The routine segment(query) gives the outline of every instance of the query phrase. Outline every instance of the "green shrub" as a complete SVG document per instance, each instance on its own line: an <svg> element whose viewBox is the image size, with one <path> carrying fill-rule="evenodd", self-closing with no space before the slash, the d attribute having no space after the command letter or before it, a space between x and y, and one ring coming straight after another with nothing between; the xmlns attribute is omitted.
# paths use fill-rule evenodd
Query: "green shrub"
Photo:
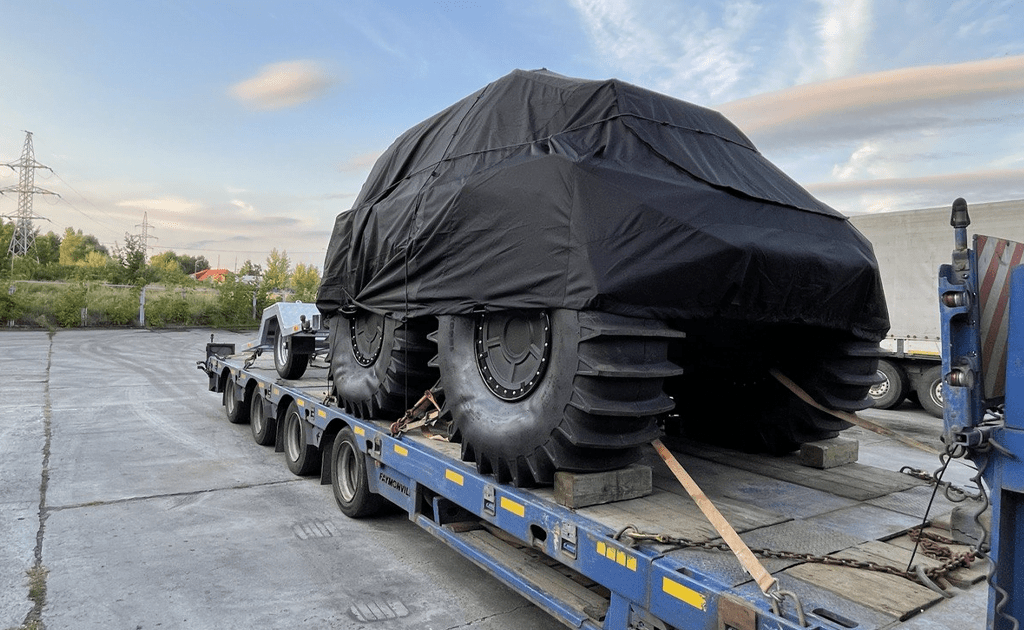
<svg viewBox="0 0 1024 630"><path fill-rule="evenodd" d="M90 288L88 295L89 323L95 325L125 326L137 321L139 309L139 291L133 288L96 285Z"/></svg>
<svg viewBox="0 0 1024 630"><path fill-rule="evenodd" d="M73 327L81 324L81 310L87 306L86 294L88 289L85 284L77 284L63 287L57 296L53 310L58 323L62 327Z"/></svg>

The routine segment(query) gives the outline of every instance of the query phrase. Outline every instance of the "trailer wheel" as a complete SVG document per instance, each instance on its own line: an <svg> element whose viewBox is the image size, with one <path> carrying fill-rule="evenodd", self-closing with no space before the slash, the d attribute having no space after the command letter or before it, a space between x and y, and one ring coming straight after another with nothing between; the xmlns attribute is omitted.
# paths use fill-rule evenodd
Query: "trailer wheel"
<svg viewBox="0 0 1024 630"><path fill-rule="evenodd" d="M263 446L270 446L274 445L276 438L276 418L267 413L267 406L262 396L255 392L251 398L249 415L251 432L256 443Z"/></svg>
<svg viewBox="0 0 1024 630"><path fill-rule="evenodd" d="M944 405L943 396L943 375L941 366L937 365L926 370L915 384L915 388L922 408L934 417L942 418Z"/></svg>
<svg viewBox="0 0 1024 630"><path fill-rule="evenodd" d="M527 486L552 483L555 471L596 472L624 467L639 458L641 446L658 435L656 418L674 406L662 389L664 378L681 370L667 361L668 340L680 335L661 322L623 317L606 313L557 310L550 313L511 311L472 316L440 316L437 338L438 358L446 409L453 416L453 441L462 442L462 460L474 461L482 474L493 474L499 482Z"/></svg>
<svg viewBox="0 0 1024 630"><path fill-rule="evenodd" d="M229 378L224 389L224 405L226 414L228 421L234 424L239 424L245 421L244 409L242 403L237 397L238 391L238 387L234 380Z"/></svg>
<svg viewBox="0 0 1024 630"><path fill-rule="evenodd" d="M351 518L360 518L374 515L384 506L384 498L369 490L367 476L366 457L358 447L354 433L349 427L345 427L336 436L331 454L331 477L333 492L338 506L345 515Z"/></svg>
<svg viewBox="0 0 1024 630"><path fill-rule="evenodd" d="M276 370L282 378L292 380L300 378L305 373L311 354L294 352L289 338L284 335L282 331L277 330L274 346L274 359Z"/></svg>
<svg viewBox="0 0 1024 630"><path fill-rule="evenodd" d="M367 311L361 311L349 319L336 318L330 325L331 367L340 407L359 418L398 418L422 396L425 391L437 382L437 373L428 364L435 351L434 345L427 339L428 331L424 321L413 319L404 322Z"/></svg>
<svg viewBox="0 0 1024 630"><path fill-rule="evenodd" d="M318 448L307 441L302 412L296 402L292 401L287 409L283 428L284 450L287 466L292 473L299 476L310 475L319 468Z"/></svg>
<svg viewBox="0 0 1024 630"><path fill-rule="evenodd" d="M905 377L901 369L896 365L884 359L880 359L878 365L878 377L885 380L870 387L869 394L873 400L874 407L882 409L892 409L900 405L906 398L906 389Z"/></svg>

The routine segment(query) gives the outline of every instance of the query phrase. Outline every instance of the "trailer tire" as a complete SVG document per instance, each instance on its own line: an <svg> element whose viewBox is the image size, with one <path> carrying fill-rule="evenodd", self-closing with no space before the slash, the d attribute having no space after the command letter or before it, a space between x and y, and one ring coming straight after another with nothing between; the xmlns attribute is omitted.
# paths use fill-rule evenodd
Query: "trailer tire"
<svg viewBox="0 0 1024 630"><path fill-rule="evenodd" d="M881 358L878 363L878 375L883 381L871 387L869 393L873 400L873 407L881 409L892 409L903 403L906 398L907 391L906 380L902 370L899 366Z"/></svg>
<svg viewBox="0 0 1024 630"><path fill-rule="evenodd" d="M294 352L289 340L279 328L275 336L274 351L274 357L275 367L278 373L282 378L290 380L298 379L304 374L309 363L310 354Z"/></svg>
<svg viewBox="0 0 1024 630"><path fill-rule="evenodd" d="M317 471L320 466L318 448L308 442L304 425L303 415L295 401L292 401L286 412L283 429L284 452L287 466L292 473L298 476L307 476Z"/></svg>
<svg viewBox="0 0 1024 630"><path fill-rule="evenodd" d="M915 387L919 401L923 409L933 416L939 418L943 418L943 374L941 365L936 365L924 371L919 380L915 383Z"/></svg>
<svg viewBox="0 0 1024 630"><path fill-rule="evenodd" d="M227 418L230 423L235 424L243 423L246 419L244 406L237 396L238 392L238 387L234 380L229 378L224 389L224 405Z"/></svg>
<svg viewBox="0 0 1024 630"><path fill-rule="evenodd" d="M254 393L251 398L249 415L250 419L250 427L255 442L262 446L270 446L274 445L276 438L276 418L267 413L267 406L262 396Z"/></svg>
<svg viewBox="0 0 1024 630"><path fill-rule="evenodd" d="M350 518L361 518L371 516L380 511L384 504L384 498L370 491L367 476L366 457L359 448L353 431L348 427L344 427L335 438L330 458L331 483L335 499L341 511Z"/></svg>

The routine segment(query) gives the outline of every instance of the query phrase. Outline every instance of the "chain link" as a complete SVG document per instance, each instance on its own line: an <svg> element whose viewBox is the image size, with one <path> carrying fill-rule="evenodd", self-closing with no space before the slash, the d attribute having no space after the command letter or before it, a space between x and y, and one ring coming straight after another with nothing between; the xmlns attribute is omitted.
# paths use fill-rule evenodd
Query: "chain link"
<svg viewBox="0 0 1024 630"><path fill-rule="evenodd" d="M975 558L974 551L956 553L941 544L956 544L955 541L924 531L920 526L908 531L912 539L926 541L921 545L927 555L942 562L939 566L926 569L923 573L932 581L943 578L956 569L970 567ZM751 552L760 557L846 567L888 574L904 578L923 585L917 573L873 562L795 552L781 551L764 548L750 548ZM639 543L646 542L670 546L679 549L695 548L709 551L730 552L729 546L725 542L696 541L659 534L642 532L632 525L628 525L616 534L616 540L624 536Z"/></svg>

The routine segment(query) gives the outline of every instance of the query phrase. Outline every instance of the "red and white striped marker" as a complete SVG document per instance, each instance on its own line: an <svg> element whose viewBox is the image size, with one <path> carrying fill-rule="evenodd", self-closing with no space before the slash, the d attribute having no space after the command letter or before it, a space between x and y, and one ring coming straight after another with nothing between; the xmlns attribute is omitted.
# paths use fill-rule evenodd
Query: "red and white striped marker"
<svg viewBox="0 0 1024 630"><path fill-rule="evenodd" d="M1005 384L1008 328L1009 322L1008 308L1010 293L1010 270L1022 264L1024 256L1024 244L981 235L974 235L974 242L979 275L980 325L984 395L986 399L1005 396Z"/></svg>

